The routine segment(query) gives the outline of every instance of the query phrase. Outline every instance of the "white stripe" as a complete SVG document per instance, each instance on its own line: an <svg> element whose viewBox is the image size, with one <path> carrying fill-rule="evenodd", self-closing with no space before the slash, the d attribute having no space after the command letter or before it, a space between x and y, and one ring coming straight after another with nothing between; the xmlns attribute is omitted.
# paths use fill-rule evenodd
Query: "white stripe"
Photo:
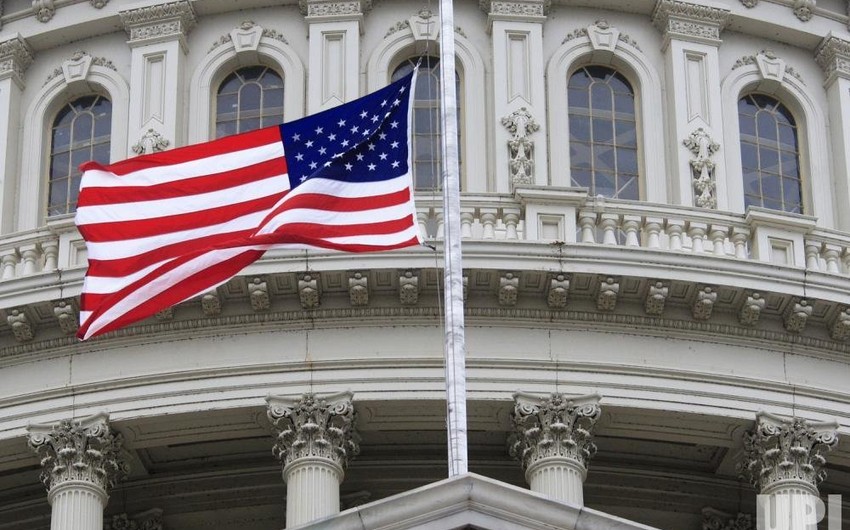
<svg viewBox="0 0 850 530"><path fill-rule="evenodd" d="M288 194L287 198L305 194L313 193L337 196L344 198L356 198L390 194L411 187L411 181L409 173L398 177L382 181L372 182L352 182L321 178L312 178L296 187Z"/></svg>
<svg viewBox="0 0 850 530"><path fill-rule="evenodd" d="M172 198L146 201L78 207L76 221L78 226L87 224L130 221L159 218L201 211L219 207L232 206L248 201L286 192L289 187L288 177L283 174L234 187L201 194L181 196ZM163 232L168 230L167 220L163 220Z"/></svg>
<svg viewBox="0 0 850 530"><path fill-rule="evenodd" d="M96 187L150 186L239 169L268 160L284 157L284 150L281 142L276 141L269 144L237 151L220 154L170 165L159 166L142 169L120 176L111 172L94 169L84 172L80 188Z"/></svg>
<svg viewBox="0 0 850 530"><path fill-rule="evenodd" d="M120 277L112 277L87 275L84 282L83 292L95 294L111 294L117 292L141 278L159 266L175 258L171 258L153 264L128 275Z"/></svg>
<svg viewBox="0 0 850 530"><path fill-rule="evenodd" d="M381 208L348 212L341 212L302 208L293 209L282 212L271 219L258 230L257 234L266 234L271 233L281 226L292 223L305 223L331 225L351 225L382 222L399 219L410 214L410 206L405 202L404 204Z"/></svg>
<svg viewBox="0 0 850 530"><path fill-rule="evenodd" d="M365 245L390 246L408 241L414 237L418 237L419 231L418 223L400 232L387 234L382 234L362 235L331 238L324 238L328 242L340 244Z"/></svg>
<svg viewBox="0 0 850 530"><path fill-rule="evenodd" d="M256 228L266 215L268 211L261 211L242 216L223 223L187 230L174 232L142 238L108 242L87 242L88 255L89 259L110 260L121 259L134 256L175 243L184 242L206 236Z"/></svg>

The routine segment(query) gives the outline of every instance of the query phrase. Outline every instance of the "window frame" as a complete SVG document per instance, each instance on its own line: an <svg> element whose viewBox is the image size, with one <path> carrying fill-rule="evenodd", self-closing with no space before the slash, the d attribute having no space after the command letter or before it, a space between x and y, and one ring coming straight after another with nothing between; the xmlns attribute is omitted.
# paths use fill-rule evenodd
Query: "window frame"
<svg viewBox="0 0 850 530"><path fill-rule="evenodd" d="M214 91L213 104L213 111L211 127L212 129L211 134L213 138L219 138L217 133L219 124L218 100L221 95L221 90L225 82L233 75L238 75L240 71L250 68L261 67L274 73L280 78L282 86L283 96L281 107L282 116L277 123L282 123L284 119L288 119L285 114L286 90L286 79L279 69L265 64L258 63L250 65L241 65L233 69L221 77ZM264 118L274 116L263 114L262 102L261 104L259 117L260 121L260 128L265 127L262 123ZM239 116L241 109L237 109L236 113L237 115L234 121L238 130L241 119ZM239 130L230 134L236 134L257 129L250 129L248 130ZM255 81L243 82L240 91L249 83L253 83ZM241 95L237 95L238 102ZM264 90L261 85L260 90Z"/></svg>

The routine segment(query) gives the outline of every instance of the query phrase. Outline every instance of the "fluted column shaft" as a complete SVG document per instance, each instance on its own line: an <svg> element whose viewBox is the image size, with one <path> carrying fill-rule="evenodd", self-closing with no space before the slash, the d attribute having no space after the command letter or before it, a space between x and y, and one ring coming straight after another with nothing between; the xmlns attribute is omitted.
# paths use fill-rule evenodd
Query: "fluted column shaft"
<svg viewBox="0 0 850 530"><path fill-rule="evenodd" d="M108 499L107 490L126 475L127 469L120 455L122 440L121 435L111 432L108 423L108 415L100 414L80 420L67 420L54 424L31 424L28 428L29 446L40 455L42 469L41 478L48 491L48 501L52 507L51 530L103 530L103 511Z"/></svg>
<svg viewBox="0 0 850 530"><path fill-rule="evenodd" d="M357 435L354 427L355 415L351 399L352 393L346 392L320 398L311 393L305 394L299 399L272 396L268 398L268 415L277 434L277 440L272 453L283 463L283 478L287 485L286 514L286 528L296 526L332 515L339 511L339 487L344 477L344 471L349 459L358 453Z"/></svg>
<svg viewBox="0 0 850 530"><path fill-rule="evenodd" d="M759 413L755 428L744 436L745 456L740 468L742 477L750 481L760 492L757 511L760 528L767 530L816 530L819 516L817 506L820 501L817 486L826 476L822 468L826 462L824 453L838 444L837 423L815 423L797 418L782 418L768 413Z"/></svg>
<svg viewBox="0 0 850 530"><path fill-rule="evenodd" d="M515 408L512 416L514 431L509 441L509 453L522 463L531 490L562 502L580 506L584 504L583 485L587 471L587 463L596 451L596 446L592 442L592 429L601 414L598 394L568 400L561 394L552 394L547 399L522 393L515 393Z"/></svg>

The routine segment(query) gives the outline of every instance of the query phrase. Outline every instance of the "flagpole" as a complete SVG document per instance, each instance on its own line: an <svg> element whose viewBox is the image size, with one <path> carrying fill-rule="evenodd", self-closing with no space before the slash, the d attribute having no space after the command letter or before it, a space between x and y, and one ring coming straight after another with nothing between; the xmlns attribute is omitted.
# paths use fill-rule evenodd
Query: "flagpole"
<svg viewBox="0 0 850 530"><path fill-rule="evenodd" d="M460 221L459 165L458 144L453 7L452 0L440 0L440 16L441 22L440 39L441 115L443 173L444 241L445 262L444 269L446 391L449 477L465 474L468 469L466 396L465 343Z"/></svg>

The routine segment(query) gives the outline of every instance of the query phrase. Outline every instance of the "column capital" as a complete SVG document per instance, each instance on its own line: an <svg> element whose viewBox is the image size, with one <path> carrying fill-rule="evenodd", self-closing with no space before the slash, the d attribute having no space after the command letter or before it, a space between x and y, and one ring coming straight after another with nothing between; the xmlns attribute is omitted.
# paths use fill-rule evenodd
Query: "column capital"
<svg viewBox="0 0 850 530"><path fill-rule="evenodd" d="M488 32L494 20L521 22L534 22L541 23L546 20L549 10L551 4L551 0L479 0L479 6L481 10L488 15Z"/></svg>
<svg viewBox="0 0 850 530"><path fill-rule="evenodd" d="M830 32L822 41L816 50L815 55L815 60L825 73L825 85L830 86L837 78L850 79L850 40L848 40L835 36Z"/></svg>
<svg viewBox="0 0 850 530"><path fill-rule="evenodd" d="M21 35L16 33L9 39L0 42L0 80L12 78L19 87L23 89L24 83L24 74L28 67L32 64L34 56L34 52L26 40Z"/></svg>
<svg viewBox="0 0 850 530"><path fill-rule="evenodd" d="M664 49L672 38L706 44L719 45L721 32L729 24L730 12L729 8L704 5L682 0L657 0L652 16L653 23L664 35Z"/></svg>
<svg viewBox="0 0 850 530"><path fill-rule="evenodd" d="M359 453L359 437L356 432L355 423L356 416L352 402L352 392L341 392L321 397L311 393L305 393L299 398L290 398L279 396L271 396L267 397L268 409L267 414L276 432L277 440L273 448L273 454L283 463L285 475L287 467L299 460L309 458L321 459L332 462L342 470L347 466L349 460Z"/></svg>
<svg viewBox="0 0 850 530"><path fill-rule="evenodd" d="M739 465L740 476L752 483L760 493L767 494L784 485L800 486L817 495L817 485L827 476L823 468L827 461L823 455L838 444L837 422L812 422L799 418L785 418L763 412L757 415L754 429L744 434L744 459Z"/></svg>
<svg viewBox="0 0 850 530"><path fill-rule="evenodd" d="M363 17L372 7L372 0L299 0L299 5L301 12L309 22L314 21L326 22L331 21L343 21L354 20L362 23Z"/></svg>
<svg viewBox="0 0 850 530"><path fill-rule="evenodd" d="M558 458L573 461L585 470L590 460L597 450L592 440L592 430L601 416L600 397L597 393L570 399L560 392L544 397L517 391L514 395L514 409L512 413L513 432L509 440L509 454L520 461L525 471L534 464L545 459Z"/></svg>
<svg viewBox="0 0 850 530"><path fill-rule="evenodd" d="M129 43L132 47L177 39L179 39L184 49L186 49L186 37L196 24L196 16L191 3L187 0L178 0L176 1L121 11L120 16L125 29L130 37Z"/></svg>
<svg viewBox="0 0 850 530"><path fill-rule="evenodd" d="M65 483L76 482L88 483L98 487L105 492L128 474L128 467L120 453L124 438L110 429L107 413L100 414L77 420L65 420L51 424L29 424L28 429L28 443L41 459L41 480L49 491Z"/></svg>

